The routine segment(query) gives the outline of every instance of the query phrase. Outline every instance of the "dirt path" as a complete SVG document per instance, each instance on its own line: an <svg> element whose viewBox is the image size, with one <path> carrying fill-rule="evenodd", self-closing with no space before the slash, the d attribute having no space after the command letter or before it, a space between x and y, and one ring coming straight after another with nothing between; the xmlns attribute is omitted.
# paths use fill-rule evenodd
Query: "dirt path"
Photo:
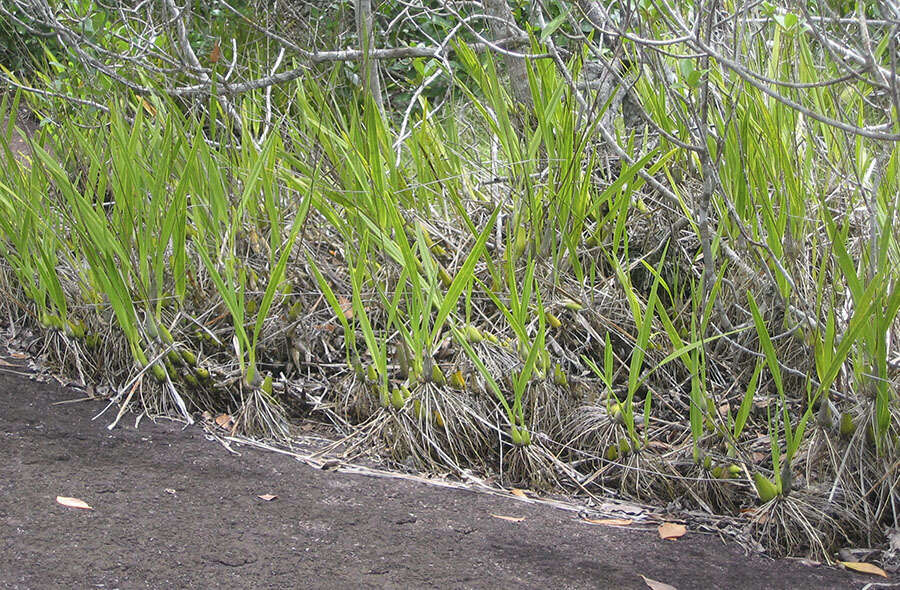
<svg viewBox="0 0 900 590"><path fill-rule="evenodd" d="M17 589L84 588L617 588L647 588L640 574L682 588L859 588L865 580L841 571L746 555L714 537L691 533L675 542L660 540L655 531L587 525L568 512L481 493L431 487L415 482L315 470L287 456L242 448L240 457L205 439L201 428L143 421L137 431L132 418L111 433L105 427L109 419L90 420L104 406L95 402L55 404L84 394L31 379L8 359L0 364L0 457L4 463L0 486L0 587ZM84 499L94 511L65 508L54 501L58 495ZM497 519L491 514L524 518L520 523ZM259 494L277 494L274 501L259 500Z"/></svg>

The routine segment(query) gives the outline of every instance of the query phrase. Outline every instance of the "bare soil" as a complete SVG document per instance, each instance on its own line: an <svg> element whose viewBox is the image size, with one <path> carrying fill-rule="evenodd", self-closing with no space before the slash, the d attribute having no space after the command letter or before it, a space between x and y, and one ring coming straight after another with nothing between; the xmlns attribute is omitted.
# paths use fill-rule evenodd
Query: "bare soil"
<svg viewBox="0 0 900 590"><path fill-rule="evenodd" d="M8 146L12 153L21 158L30 158L32 155L32 150L26 138L30 138L36 130L38 126L36 122L22 108L16 119L16 127L9 138ZM9 122L9 118L0 116L0 143L6 143L6 132Z"/></svg>
<svg viewBox="0 0 900 590"><path fill-rule="evenodd" d="M843 589L861 587L868 579L835 569L744 554L738 546L692 531L676 541L661 541L654 526L611 527L587 524L572 513L490 494L436 487L410 481L316 470L288 456L242 447L239 456L208 440L201 427L143 420L136 430L133 415L109 432L110 416L92 420L105 405L94 401L59 403L84 397L84 392L37 380L13 359L0 360L0 547L0 587L15 589L89 588L555 588L648 588L641 575L681 588L792 588ZM69 509L55 502L58 496L81 498L94 510ZM272 502L258 498L262 494L278 495ZM492 515L522 518L516 523Z"/></svg>

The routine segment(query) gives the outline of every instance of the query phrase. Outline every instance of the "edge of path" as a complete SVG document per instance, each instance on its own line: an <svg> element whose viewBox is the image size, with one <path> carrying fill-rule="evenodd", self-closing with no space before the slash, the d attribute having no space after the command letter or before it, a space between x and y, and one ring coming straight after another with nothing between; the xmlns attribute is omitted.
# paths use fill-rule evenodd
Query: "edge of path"
<svg viewBox="0 0 900 590"><path fill-rule="evenodd" d="M97 402L61 403L84 395L51 382L40 382L13 364L0 364L0 452L6 473L0 483L0 586L8 588L143 587L347 588L488 588L520 586L532 588L648 588L642 576L681 588L857 588L879 580L828 567L810 567L797 562L744 554L736 544L693 532L675 541L661 540L653 527L590 526L566 511L478 492L428 486L413 481L320 471L284 455L242 447L238 457L206 439L201 427L181 428L175 423L124 420L116 430L108 431L104 420L91 420L104 406ZM91 512L57 505L56 496L78 497L94 507ZM258 498L265 493L278 496L271 502ZM517 523L493 515L521 518Z"/></svg>

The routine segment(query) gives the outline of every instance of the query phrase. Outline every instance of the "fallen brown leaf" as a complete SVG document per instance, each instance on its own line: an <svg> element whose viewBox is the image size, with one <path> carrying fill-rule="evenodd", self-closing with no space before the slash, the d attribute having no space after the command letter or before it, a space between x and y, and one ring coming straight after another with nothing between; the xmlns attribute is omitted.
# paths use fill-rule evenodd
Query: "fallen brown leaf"
<svg viewBox="0 0 900 590"><path fill-rule="evenodd" d="M855 562L839 561L838 563L847 568L858 572L881 576L887 578L888 576L884 570L872 564L864 562Z"/></svg>
<svg viewBox="0 0 900 590"><path fill-rule="evenodd" d="M258 495L257 497L267 502L271 501L277 498L279 496L272 494L261 494L263 495Z"/></svg>
<svg viewBox="0 0 900 590"><path fill-rule="evenodd" d="M681 537L686 534L687 530L685 526L681 524L667 522L662 524L658 528L658 532L661 539L674 540Z"/></svg>
<svg viewBox="0 0 900 590"><path fill-rule="evenodd" d="M67 507L88 510L93 510L93 508L81 499L77 498L69 497L57 496L56 499L57 503Z"/></svg>
<svg viewBox="0 0 900 590"><path fill-rule="evenodd" d="M145 98L141 97L140 100L145 111L153 118L156 114L156 110Z"/></svg>
<svg viewBox="0 0 900 590"><path fill-rule="evenodd" d="M338 296L338 301L342 310L343 314L346 319L352 319L354 314L352 304L349 299L341 295L342 296Z"/></svg>
<svg viewBox="0 0 900 590"><path fill-rule="evenodd" d="M595 525L618 526L627 526L633 524L633 520L627 519L617 519L613 518L611 519L583 519L583 523L584 522Z"/></svg>
<svg viewBox="0 0 900 590"><path fill-rule="evenodd" d="M489 515L498 519L505 520L511 522L516 522L516 523L524 521L526 519L523 517L518 517L501 515L493 514Z"/></svg>
<svg viewBox="0 0 900 590"><path fill-rule="evenodd" d="M217 416L215 420L216 424L220 427L224 429L228 428L233 424L233 420L231 416L223 413Z"/></svg>
<svg viewBox="0 0 900 590"><path fill-rule="evenodd" d="M651 590L677 590L674 586L661 582L648 578L645 576L641 575L642 578L647 585Z"/></svg>
<svg viewBox="0 0 900 590"><path fill-rule="evenodd" d="M510 489L510 493L518 497L525 498L529 497L528 496L527 494L524 490L516 488Z"/></svg>
<svg viewBox="0 0 900 590"><path fill-rule="evenodd" d="M221 57L221 49L218 41L216 41L210 53L209 58L210 63L214 64L218 62Z"/></svg>

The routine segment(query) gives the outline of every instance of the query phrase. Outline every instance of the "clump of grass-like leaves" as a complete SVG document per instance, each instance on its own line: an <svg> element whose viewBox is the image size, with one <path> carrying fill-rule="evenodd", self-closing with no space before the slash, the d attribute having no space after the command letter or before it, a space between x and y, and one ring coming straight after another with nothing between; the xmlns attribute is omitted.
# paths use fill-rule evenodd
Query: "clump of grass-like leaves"
<svg viewBox="0 0 900 590"><path fill-rule="evenodd" d="M722 185L700 217L696 200L710 167L681 145L691 133L666 115L668 107L646 77L633 90L665 137L645 129L620 129L628 158L611 158L594 140L596 128L580 123L574 91L549 60L528 64L533 114L516 113L491 59L459 45L456 56L466 75L453 77L471 115L472 145L463 144L458 120L434 116L426 99L404 138L368 99L338 100L325 82L302 78L290 87L280 128L261 133L263 92L244 94L239 135L214 98L200 117L169 100L125 94L110 100L108 116L78 111L37 133L30 162L5 151L0 166L0 300L8 316L44 329L43 351L66 370L116 385L116 400L191 418L206 409L229 413L242 431L285 440L293 407L324 417L363 450L373 446L388 460L426 470L499 474L503 482L534 487L621 491L633 497L733 513L776 551L829 557L836 547L897 523L898 431L896 342L900 299L896 212L900 180L900 149L879 153L860 138L848 162L833 131L712 68L705 74L724 102L708 123L722 139L714 170ZM876 163L884 172L863 191L841 178L870 177ZM823 109L852 108L822 95ZM667 181L675 203L650 184ZM18 109L18 96L0 105L0 112Z"/></svg>

